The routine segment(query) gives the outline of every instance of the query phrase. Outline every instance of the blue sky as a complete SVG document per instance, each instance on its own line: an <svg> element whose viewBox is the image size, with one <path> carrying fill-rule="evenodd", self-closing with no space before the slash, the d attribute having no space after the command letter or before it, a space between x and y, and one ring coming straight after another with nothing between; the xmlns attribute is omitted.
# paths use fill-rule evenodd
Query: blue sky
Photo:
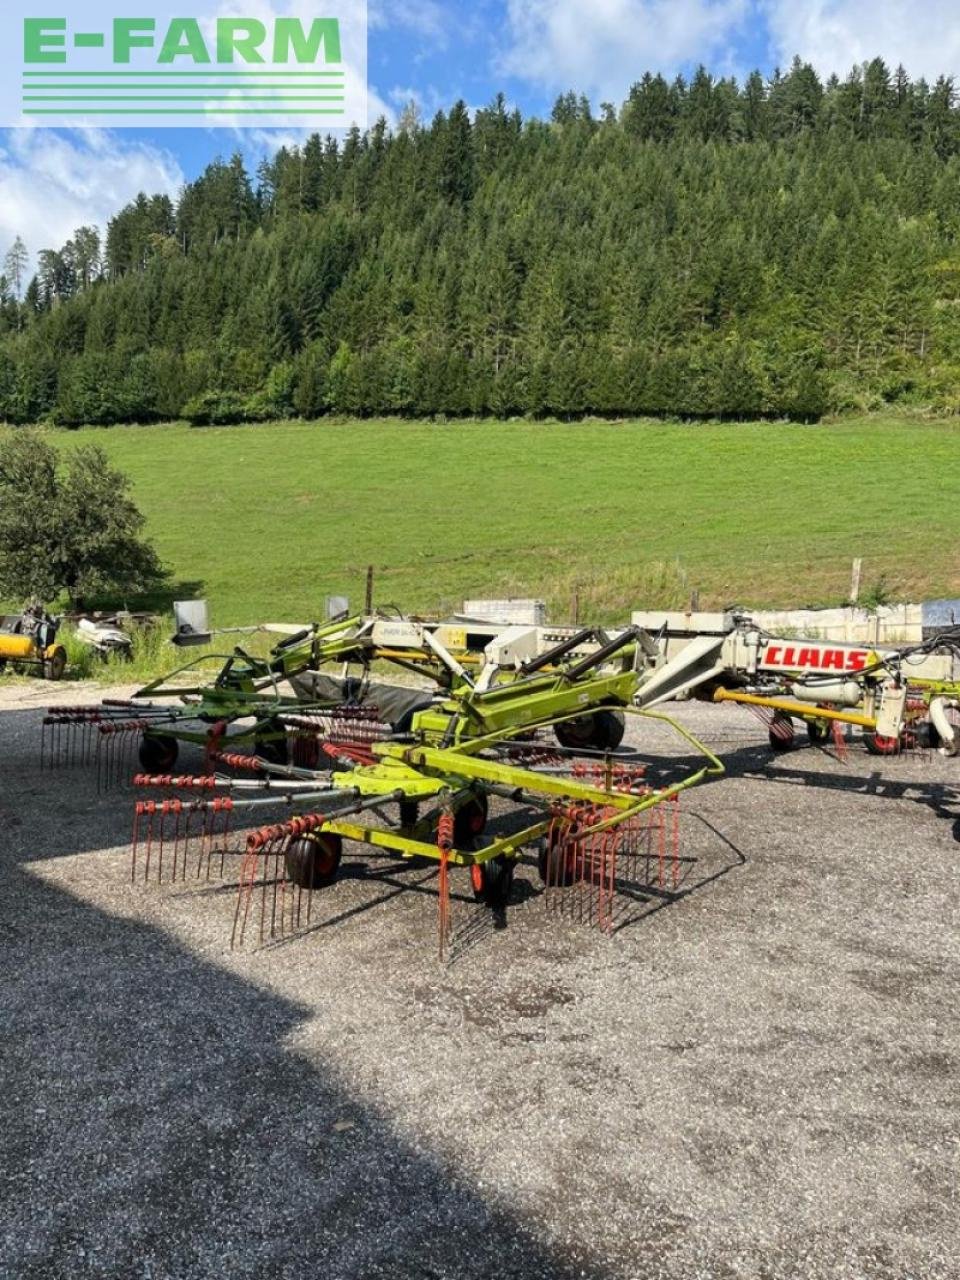
<svg viewBox="0 0 960 1280"><path fill-rule="evenodd" d="M597 103L607 97L620 103L631 81L649 67L672 72L689 70L702 59L727 71L773 66L777 58L757 6L737 0L666 0L662 4L603 0L595 6L607 28L627 27L626 50L637 51L611 67L610 50L614 38L601 38L593 48L566 36L564 15L590 11L590 6L550 0L543 4L501 0L480 0L467 4L436 0L371 0L369 34L370 123L382 112L392 120L412 98L427 118L461 98L473 107L487 104L500 90L527 115L548 113L556 94L566 87L587 92ZM217 150L236 150L239 138L230 131L184 130L155 133L130 129L128 138L158 142L174 151L188 176L194 176ZM667 10L673 10L672 27L681 29L664 46L661 41ZM266 140L254 131L246 148L258 154ZM699 15L715 15L709 27Z"/></svg>
<svg viewBox="0 0 960 1280"><path fill-rule="evenodd" d="M714 71L742 76L756 66L767 73L799 52L825 75L879 54L893 64L902 60L912 75L960 74L960 7L955 0L680 0L484 0L370 0L368 73L371 122L381 111L393 120L408 100L416 99L425 118L462 97L472 108L487 103L500 90L527 115L547 112L557 93L568 88L620 104L631 83L649 68L672 75L704 62ZM109 215L142 190L175 192L216 155L244 150L251 168L283 140L295 141L304 135L205 129L119 130L21 130L0 130L0 255L19 232L32 251L62 244L76 226L88 223L104 226Z"/></svg>

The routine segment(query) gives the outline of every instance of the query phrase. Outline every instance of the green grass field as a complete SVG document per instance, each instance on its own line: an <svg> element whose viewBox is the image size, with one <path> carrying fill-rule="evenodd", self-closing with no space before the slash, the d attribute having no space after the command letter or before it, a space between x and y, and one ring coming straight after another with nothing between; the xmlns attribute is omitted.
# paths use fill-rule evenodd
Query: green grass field
<svg viewBox="0 0 960 1280"><path fill-rule="evenodd" d="M841 602L849 588L851 558L862 556L867 591L883 579L892 598L960 595L960 423L871 418L818 425L625 423L289 423L232 428L140 427L50 433L65 448L96 441L134 482L135 495L179 594L208 596L214 625L319 618L325 594L345 594L362 607L366 565L376 566L375 602L420 610L459 607L465 596L529 595L546 597L554 619L570 617L574 592L580 592L582 617L622 620L632 607L683 605L698 588L702 608L736 603L782 606Z"/></svg>

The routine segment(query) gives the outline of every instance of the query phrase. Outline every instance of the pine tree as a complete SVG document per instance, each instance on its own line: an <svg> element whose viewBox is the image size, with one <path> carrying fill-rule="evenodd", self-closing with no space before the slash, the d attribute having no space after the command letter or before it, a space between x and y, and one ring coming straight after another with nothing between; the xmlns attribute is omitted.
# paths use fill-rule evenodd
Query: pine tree
<svg viewBox="0 0 960 1280"><path fill-rule="evenodd" d="M7 280L17 300L23 298L23 292L29 260L29 254L23 239L18 235L5 256L3 269Z"/></svg>
<svg viewBox="0 0 960 1280"><path fill-rule="evenodd" d="M149 420L186 411L196 421L260 419L296 412L435 414L786 413L912 397L937 406L960 402L960 337L954 283L960 276L960 211L955 200L960 131L952 81L943 76L933 87L875 59L823 84L812 67L796 58L786 73L751 74L743 86L700 67L688 82L645 73L618 112L603 108L599 120L581 94L563 93L549 121L523 120L501 95L474 116L460 102L425 128L412 110L393 133L385 124L281 148L258 168L255 190L240 156L215 160L175 199L142 193L99 229L80 227L63 247L46 247L28 284L26 256L0 296L0 401L11 420Z"/></svg>

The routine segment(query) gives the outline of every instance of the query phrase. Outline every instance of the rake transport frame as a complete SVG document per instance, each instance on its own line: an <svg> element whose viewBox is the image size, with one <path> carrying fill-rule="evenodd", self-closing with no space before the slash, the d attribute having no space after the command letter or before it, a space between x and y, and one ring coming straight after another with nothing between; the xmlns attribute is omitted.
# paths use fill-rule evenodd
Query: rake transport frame
<svg viewBox="0 0 960 1280"><path fill-rule="evenodd" d="M203 655L141 688L129 701L108 700L94 707L64 706L48 708L40 759L51 764L96 761L102 781L118 781L137 748L142 768L152 773L171 773L183 743L200 746L212 756L252 745L265 760L285 764L288 733L284 717L332 712L350 705L361 714L372 692L390 702L393 731L409 732L413 715L439 699L454 697L462 719L450 729L451 706L437 706L431 723L434 733L449 733L447 743L459 741L466 731L474 736L582 707L587 716L585 745L617 745L623 732L600 707L630 704L640 677L657 652L650 637L635 627L611 636L599 629L506 628L466 619L439 621L374 614L303 629L277 645L265 660L237 648L232 654ZM399 667L429 681L432 689L378 685L370 679L376 663ZM221 665L212 678L199 676L214 661ZM583 723L570 726L571 740L583 736ZM326 673L339 666L343 673L339 682ZM508 641L489 656L503 635Z"/></svg>

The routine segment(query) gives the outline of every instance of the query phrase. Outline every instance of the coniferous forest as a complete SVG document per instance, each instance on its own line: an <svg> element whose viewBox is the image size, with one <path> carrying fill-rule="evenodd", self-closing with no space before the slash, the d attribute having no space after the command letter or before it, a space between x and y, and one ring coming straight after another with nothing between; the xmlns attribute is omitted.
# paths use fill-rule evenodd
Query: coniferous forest
<svg viewBox="0 0 960 1280"><path fill-rule="evenodd" d="M315 136L248 173L240 156L214 163L175 200L146 193L114 216L105 230L81 227L65 247L43 252L33 279L20 241L8 254L0 295L0 419L70 424L186 418L199 423L325 415L787 415L804 419L896 403L949 412L960 410L960 114L949 78L930 85L876 60L826 83L800 61L772 78L716 79L702 68L688 81L645 74L619 108L569 94L557 100L550 121L524 120L501 99L472 116L461 102L427 125L409 108L393 132L383 123L339 141Z"/></svg>

